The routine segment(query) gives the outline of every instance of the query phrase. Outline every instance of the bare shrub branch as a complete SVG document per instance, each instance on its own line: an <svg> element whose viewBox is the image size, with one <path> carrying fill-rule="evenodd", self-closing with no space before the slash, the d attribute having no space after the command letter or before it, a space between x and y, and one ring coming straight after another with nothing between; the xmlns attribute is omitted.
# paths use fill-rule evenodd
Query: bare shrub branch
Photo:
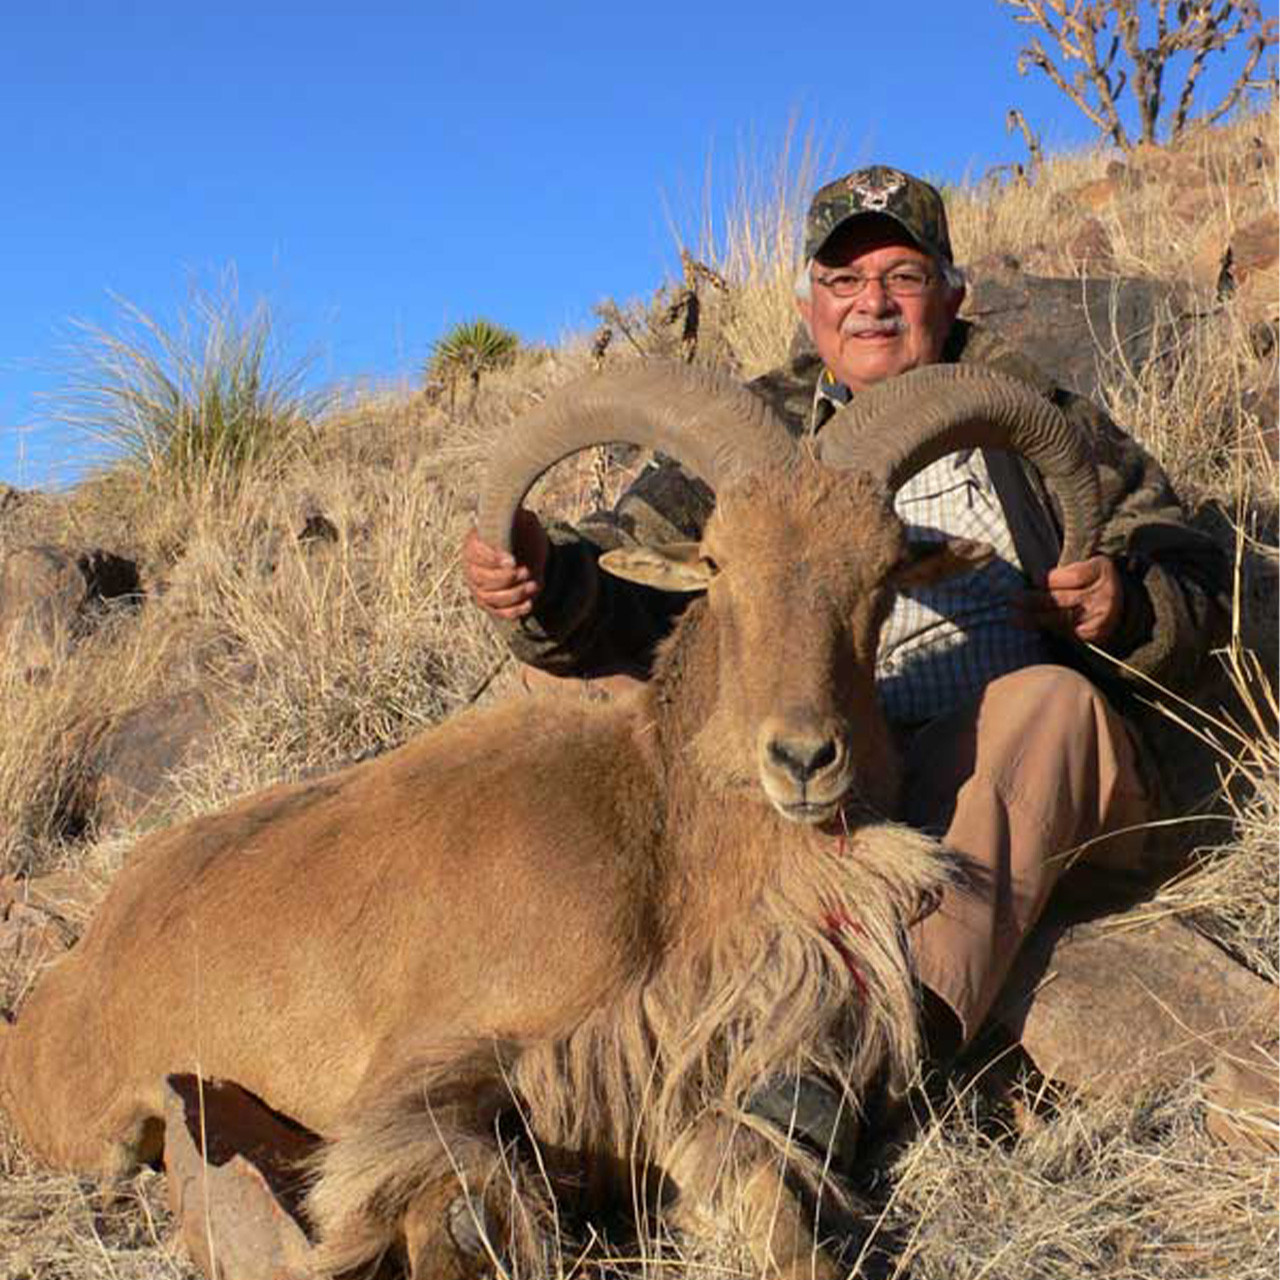
<svg viewBox="0 0 1280 1280"><path fill-rule="evenodd" d="M696 259L685 248L681 248L683 286L672 303L668 306L662 317L664 323L673 324L683 317L681 340L682 357L687 364L695 359L700 327L701 303L698 291L699 281L704 281L714 289L722 293L727 292L728 287L724 277Z"/></svg>
<svg viewBox="0 0 1280 1280"><path fill-rule="evenodd" d="M1236 77L1218 101L1201 109L1197 118L1207 124L1219 120L1235 106L1247 90L1259 87L1253 76L1265 52L1277 44L1277 19L1264 17L1258 0L1150 0L1145 6L1137 0L999 0L1014 11L1016 21L1041 28L1061 53L1060 66L1035 35L1019 55L1018 70L1021 75L1034 67L1043 72L1095 126L1125 152L1136 144L1124 124L1118 104L1129 84L1137 110L1140 142L1156 142L1167 97L1165 83L1177 57L1190 55L1167 129L1168 141L1175 141L1191 123L1196 89L1209 55L1243 47L1245 60ZM1144 14L1149 20L1150 36L1144 36Z"/></svg>
<svg viewBox="0 0 1280 1280"><path fill-rule="evenodd" d="M1026 173L1027 181L1034 181L1042 165L1043 159L1040 141L1031 128L1020 110L1013 106L1006 114L1006 131L1012 133L1015 128L1020 131L1027 147L1029 158ZM1022 177L1022 166L1016 166L1018 177Z"/></svg>

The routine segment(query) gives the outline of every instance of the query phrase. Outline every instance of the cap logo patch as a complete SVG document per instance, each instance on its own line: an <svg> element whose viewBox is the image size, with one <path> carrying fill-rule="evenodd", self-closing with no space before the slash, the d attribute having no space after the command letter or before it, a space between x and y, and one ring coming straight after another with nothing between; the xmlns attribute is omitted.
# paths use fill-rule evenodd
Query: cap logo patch
<svg viewBox="0 0 1280 1280"><path fill-rule="evenodd" d="M888 205L891 199L906 186L906 176L892 169L881 168L877 171L865 171L853 174L847 179L849 190L864 210L883 211Z"/></svg>

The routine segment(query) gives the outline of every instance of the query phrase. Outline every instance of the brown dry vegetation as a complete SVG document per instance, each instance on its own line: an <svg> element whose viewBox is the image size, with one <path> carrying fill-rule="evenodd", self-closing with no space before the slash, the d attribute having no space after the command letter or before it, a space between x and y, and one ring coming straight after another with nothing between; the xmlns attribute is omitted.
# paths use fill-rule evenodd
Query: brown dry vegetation
<svg viewBox="0 0 1280 1280"><path fill-rule="evenodd" d="M139 609L113 609L34 680L16 653L0 655L0 872L19 874L82 867L101 888L128 853L133 832L83 830L84 775L94 744L118 718L164 694L199 687L215 709L208 751L179 773L164 822L223 804L235 795L388 748L475 699L502 696L512 680L500 646L465 598L455 563L485 445L549 390L591 367L583 339L550 351L523 353L512 367L488 374L471 404L454 412L411 389L347 395L244 471L208 473L180 485L157 464L116 465L61 496L31 496L0 518L0 552L34 541L105 547L138 560L147 597ZM1202 1085L1192 1080L1117 1102L1074 1098L1018 1103L1019 1128L975 1081L953 1087L868 1189L867 1273L953 1280L1274 1276L1276 1255L1276 1161L1222 1149L1206 1131ZM1186 220L1154 186L1100 210L1116 273L1186 280L1203 314L1168 361L1112 371L1105 384L1109 408L1159 456L1191 503L1212 502L1235 518L1243 566L1231 676L1247 699L1210 717L1165 698L1191 730L1214 741L1223 770L1218 836L1142 912L1177 912L1272 982L1277 980L1277 756L1274 694L1275 471L1242 404L1260 365L1241 307L1219 306L1193 265L1223 246L1236 228L1276 208L1275 152L1251 141L1276 138L1275 112L1190 137L1182 146L1204 159L1207 216ZM110 1194L34 1167L0 1123L0 1279L189 1276L191 1269L171 1239L157 1174ZM699 358L725 360L747 377L785 359L794 333L791 293L803 200L818 176L813 165L745 190L720 247L704 242L700 254L731 286L705 298ZM1067 245L1069 189L1105 176L1110 157L1103 150L1049 160L1032 186L978 182L949 192L958 260L973 263L1012 254L1030 270L1072 276L1079 267ZM571 517L618 487L627 474L599 457L564 466L543 489L543 504ZM640 346L656 352L677 349L658 300L622 309ZM36 975L31 958L0 952L0 1004L13 1007ZM297 530L317 511L336 529L336 539L299 542ZM1239 165L1265 165L1263 182L1242 185ZM640 358L629 342L614 344L610 361ZM698 1265L735 1270L731 1254Z"/></svg>

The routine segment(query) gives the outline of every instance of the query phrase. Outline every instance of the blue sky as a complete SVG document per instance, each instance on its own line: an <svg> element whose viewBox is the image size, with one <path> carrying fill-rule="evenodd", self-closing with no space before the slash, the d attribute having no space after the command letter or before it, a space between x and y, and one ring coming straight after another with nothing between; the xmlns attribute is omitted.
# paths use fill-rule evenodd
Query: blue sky
<svg viewBox="0 0 1280 1280"><path fill-rule="evenodd" d="M722 206L742 154L776 157L791 120L823 142L834 173L877 159L951 181L1023 155L1023 142L1004 131L1005 110L1017 104L1052 148L1089 142L1093 128L1041 77L1017 77L1015 56L1027 33L996 0L924 0L840 5L836 18L761 0L603 5L596 3L327 3L46 0L8 6L0 33L0 117L6 121L0 273L0 480L27 485L65 482L84 458L84 444L55 424L46 397L63 387L73 318L116 327L115 293L168 322L194 286L212 287L233 266L242 300L270 299L292 355L314 354L314 380L414 378L433 339L452 323L481 314L543 341L589 325L594 302L651 293L675 261L671 222L695 231L710 173L710 207Z"/></svg>

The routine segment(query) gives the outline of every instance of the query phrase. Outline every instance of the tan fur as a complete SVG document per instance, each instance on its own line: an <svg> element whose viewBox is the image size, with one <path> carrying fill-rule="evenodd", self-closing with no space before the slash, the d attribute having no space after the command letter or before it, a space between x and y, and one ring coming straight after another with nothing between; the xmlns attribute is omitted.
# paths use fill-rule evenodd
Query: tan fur
<svg viewBox="0 0 1280 1280"><path fill-rule="evenodd" d="M501 1152L492 1128L499 1111L517 1104L541 1149L546 1178L581 1180L588 1201L630 1200L654 1179L680 1201L677 1222L733 1220L735 1192L772 1163L815 1186L824 1180L821 1162L787 1143L787 1136L744 1111L756 1088L786 1072L819 1074L843 1088L845 1106L858 1115L865 1085L888 1066L900 1082L916 1059L915 990L901 938L902 921L940 881L935 845L904 827L873 826L843 843L820 835L791 837L766 875L753 908L727 920L710 947L697 938L673 949L652 974L629 985L612 1004L594 1011L567 1035L521 1045L476 1043L435 1049L394 1080L379 1082L325 1152L311 1206L327 1242L323 1267L336 1275L367 1261L389 1245L394 1224L425 1190L447 1184L456 1195L460 1170L477 1203L487 1197L492 1220L514 1199L546 1216L549 1183ZM547 1234L525 1219L504 1231L504 1244L528 1274L540 1274ZM839 941L856 955L856 974L820 921L841 906L858 927ZM456 1102L460 1073L484 1084L467 1095L470 1111L460 1116Z"/></svg>
<svg viewBox="0 0 1280 1280"><path fill-rule="evenodd" d="M514 1177L527 1207L513 1214L509 1189L490 1195L509 1249L538 1252L546 1185L496 1134L497 1116L517 1099L556 1177L581 1164L602 1194L639 1166L668 1179L689 1209L715 1199L717 1185L758 1185L775 1135L742 1115L749 1095L780 1072L812 1069L844 1084L852 1107L873 1071L907 1072L915 1052L914 996L901 925L941 874L933 845L869 819L892 808L896 787L890 738L875 701L870 662L906 545L885 497L862 479L803 464L795 474L752 480L724 496L703 545L722 570L667 643L651 685L630 703L597 708L528 700L462 716L390 754L320 782L277 788L142 842L75 951L45 976L0 1045L0 1091L25 1140L52 1164L115 1173L152 1152L164 1075L185 1070L230 1079L330 1139L314 1201L332 1267L351 1265L408 1236L423 1269L444 1277L432 1229L460 1176L474 1193ZM843 809L826 830L790 820L761 793L762 726L778 720L794 732L835 725L850 772ZM741 1124L727 1183L707 1169L708 1134Z"/></svg>

